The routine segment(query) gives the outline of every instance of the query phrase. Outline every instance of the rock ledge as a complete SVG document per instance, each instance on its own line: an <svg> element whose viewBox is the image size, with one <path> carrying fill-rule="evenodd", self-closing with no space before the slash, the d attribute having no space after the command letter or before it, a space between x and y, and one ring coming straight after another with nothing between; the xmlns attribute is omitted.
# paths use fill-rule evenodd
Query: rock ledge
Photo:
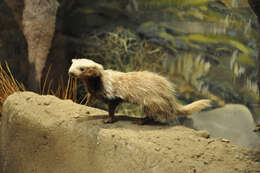
<svg viewBox="0 0 260 173"><path fill-rule="evenodd" d="M133 124L130 120L124 121L119 121L113 124L103 124L102 120L107 114L107 112L89 107L76 104L68 100L64 101L52 96L40 96L31 92L19 92L8 97L4 104L1 131L0 172L9 173L55 173L59 172L64 173L96 173L107 173L158 172L162 173L205 172L209 173L214 172L230 173L237 172L260 172L260 158L257 153L231 144L219 139L206 138L199 132L180 126L174 126L150 125L140 126Z"/></svg>

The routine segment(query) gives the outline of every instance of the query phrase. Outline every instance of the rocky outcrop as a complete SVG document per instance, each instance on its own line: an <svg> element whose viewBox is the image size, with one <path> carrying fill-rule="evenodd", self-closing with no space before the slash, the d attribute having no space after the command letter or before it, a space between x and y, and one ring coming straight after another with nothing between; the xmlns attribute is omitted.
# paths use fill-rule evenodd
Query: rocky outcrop
<svg viewBox="0 0 260 173"><path fill-rule="evenodd" d="M252 115L246 106L242 105L228 104L221 108L220 108L205 112L201 112L196 115L192 116L193 123L193 127L199 130L206 130L210 133L212 137L220 137L225 138L231 140L233 144L249 147L256 149L258 149L260 143L260 139L257 134L252 131L255 125L254 120Z"/></svg>
<svg viewBox="0 0 260 173"><path fill-rule="evenodd" d="M53 37L54 36L56 20L56 14L58 6L58 2L55 0L48 1L46 0L26 0L22 1L18 0L6 0L6 2L11 8L18 23L23 31L24 34L27 41L28 47L28 58L30 65L29 75L28 79L30 88L34 90L39 90L40 88L39 84L40 84L43 69L45 65Z"/></svg>
<svg viewBox="0 0 260 173"><path fill-rule="evenodd" d="M255 152L239 147L231 145L228 140L220 140L209 138L208 132L200 132L180 126L147 125L141 126L132 123L131 119L121 118L123 120L112 124L103 124L102 120L107 114L107 112L89 107L73 103L68 100L63 101L53 96L42 96L29 92L19 92L8 97L4 104L1 131L0 172L9 173L38 173L55 172L70 173L75 172L79 173L94 172L104 173L157 172L170 173L174 172L178 173L189 172L205 172L209 173L214 172L230 173L237 172L256 172L260 171L259 157Z"/></svg>

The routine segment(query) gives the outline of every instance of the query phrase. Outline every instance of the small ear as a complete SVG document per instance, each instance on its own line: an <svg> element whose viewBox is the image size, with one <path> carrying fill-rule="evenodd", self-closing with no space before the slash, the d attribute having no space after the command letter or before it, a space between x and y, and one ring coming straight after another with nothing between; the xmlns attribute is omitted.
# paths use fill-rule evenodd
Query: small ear
<svg viewBox="0 0 260 173"><path fill-rule="evenodd" d="M101 64L97 64L97 66L98 68L103 70L103 66Z"/></svg>
<svg viewBox="0 0 260 173"><path fill-rule="evenodd" d="M72 59L72 63L76 61L78 59Z"/></svg>
<svg viewBox="0 0 260 173"><path fill-rule="evenodd" d="M88 67L84 74L85 76L90 77L100 77L101 75L101 74L100 70L96 67L90 67L89 69Z"/></svg>

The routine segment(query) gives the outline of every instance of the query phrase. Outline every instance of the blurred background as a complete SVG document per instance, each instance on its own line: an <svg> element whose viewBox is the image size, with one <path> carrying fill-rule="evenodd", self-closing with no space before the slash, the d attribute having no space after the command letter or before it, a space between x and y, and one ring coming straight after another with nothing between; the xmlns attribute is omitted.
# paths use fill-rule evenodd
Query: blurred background
<svg viewBox="0 0 260 173"><path fill-rule="evenodd" d="M220 107L228 103L237 103L245 105L252 111L255 120L259 119L258 114L260 110L258 106L259 96L257 84L256 64L258 52L257 42L259 37L257 18L249 6L247 0L122 0L60 0L53 4L37 0L38 6L47 9L52 5L56 5L55 28L49 50L39 48L33 56L38 57L38 52L45 51L47 58L40 78L45 79L45 75L51 65L48 79L54 83L59 80L67 80L67 70L71 63L71 58L87 58L92 59L102 64L107 68L123 71L144 70L153 71L165 76L175 84L178 99L185 104L201 98L209 98L214 100L214 107ZM24 83L26 87L30 88L32 76L31 63L28 59L28 49L34 49L30 44L39 44L40 41L28 44L25 29L26 25L25 20L33 23L35 17L27 17L23 12L23 8L35 5L18 0L0 0L0 58L1 62L7 61L14 76L18 81ZM122 110L126 113L137 113L134 108ZM78 84L80 95L85 95L83 87ZM50 27L49 23L35 29L39 30L46 30L43 26ZM45 11L35 10L35 16L39 16ZM47 36L39 34L38 39L43 40ZM36 21L34 25L40 25Z"/></svg>
<svg viewBox="0 0 260 173"><path fill-rule="evenodd" d="M252 131L254 124L260 121L259 91L257 85L258 73L257 75L259 31L258 19L246 0L58 0L0 0L0 61L4 67L0 69L5 74L0 77L0 82L13 79L6 76L5 71L9 71L17 81L12 83L7 82L1 91L6 93L1 102L1 104L8 95L22 87L19 85L8 93L7 89L19 83L23 83L26 89L46 94L54 94L66 99L70 98L79 103L84 103L86 93L81 82L68 79L67 72L73 58L88 58L104 65L105 69L111 69L126 72L138 70L146 70L158 73L166 77L175 84L177 100L184 105L199 99L208 98L213 101L213 109L208 112L193 116L192 122L185 119L180 121L190 127L209 131L214 137L224 137L231 140L235 143L255 148L260 143L260 139ZM143 116L141 109L135 105L123 104L118 111L129 116ZM105 105L97 101L91 106L106 109ZM10 69L3 65L6 61ZM258 7L256 1L252 4Z"/></svg>

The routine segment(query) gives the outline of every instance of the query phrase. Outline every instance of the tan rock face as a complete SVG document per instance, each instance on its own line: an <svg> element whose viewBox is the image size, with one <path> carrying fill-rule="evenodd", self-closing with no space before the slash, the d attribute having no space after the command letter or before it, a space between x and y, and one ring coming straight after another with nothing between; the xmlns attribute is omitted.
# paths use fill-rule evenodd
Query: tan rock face
<svg viewBox="0 0 260 173"><path fill-rule="evenodd" d="M34 65L35 74L31 79L35 78L38 83L41 81L42 71L45 66L50 47L51 47L51 42L53 38L55 29L56 18L57 4L56 0L47 1L45 0L38 0L34 1L30 0L25 0L25 7L23 13L23 31L27 41L28 45L28 58L30 63ZM31 81L32 85L34 81Z"/></svg>
<svg viewBox="0 0 260 173"><path fill-rule="evenodd" d="M225 138L230 140L233 144L251 148L257 150L260 143L260 139L257 134L252 130L255 125L253 117L249 110L246 106L237 104L226 104L225 106L209 111L205 112L201 112L196 115L192 116L193 124L194 129L202 129L206 130L210 133L212 137L219 138Z"/></svg>
<svg viewBox="0 0 260 173"><path fill-rule="evenodd" d="M28 76L29 84L30 88L36 91L39 89L39 85L42 75L43 70L48 56L55 30L56 19L56 15L58 4L56 0L22 0L24 1L16 0L6 0L7 3L11 8L15 16L17 21L22 29L28 45L28 59L30 64L31 64L29 72L29 78Z"/></svg>
<svg viewBox="0 0 260 173"><path fill-rule="evenodd" d="M97 173L108 173L157 172L161 173L206 172L225 172L229 173L236 172L256 172L260 170L259 156L254 152L240 147L234 146L229 143L216 139L202 137L201 133L195 131L181 126L176 126L148 125L140 126L133 124L131 120L123 121L119 121L113 124L103 124L102 119L107 116L107 112L81 105L76 104L68 100L64 101L52 96L42 96L29 92L16 93L8 97L3 107L3 113L1 129L0 172L9 173L31 173L35 172L40 173L55 173L59 172L64 173Z"/></svg>

